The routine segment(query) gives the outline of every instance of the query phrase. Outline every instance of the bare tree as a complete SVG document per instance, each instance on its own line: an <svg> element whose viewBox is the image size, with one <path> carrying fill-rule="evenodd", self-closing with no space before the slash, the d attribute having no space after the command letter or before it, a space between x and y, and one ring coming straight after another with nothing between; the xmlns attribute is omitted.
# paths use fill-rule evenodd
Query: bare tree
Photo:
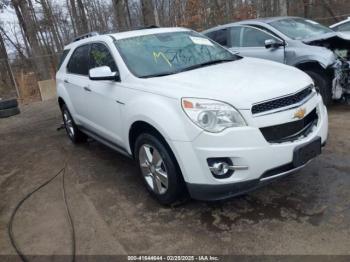
<svg viewBox="0 0 350 262"><path fill-rule="evenodd" d="M35 56L34 63L36 67L39 79L50 79L50 74L49 74L47 62L44 56L43 49L41 48L37 33L37 28L35 23L35 19L33 19L28 2L29 0L12 0L12 3L17 15L20 25L23 30L26 39L27 39L31 49L31 53L34 58Z"/></svg>
<svg viewBox="0 0 350 262"><path fill-rule="evenodd" d="M6 89L13 88L17 93L19 96L15 80L12 73L6 48L3 37L1 31L0 33L0 58L1 56L0 63L0 81L2 82L0 86L0 94L7 90L1 90L1 86L2 87L4 87L2 89Z"/></svg>
<svg viewBox="0 0 350 262"><path fill-rule="evenodd" d="M288 1L286 0L279 0L279 6L280 12L279 12L280 14L278 15L284 16L288 16Z"/></svg>
<svg viewBox="0 0 350 262"><path fill-rule="evenodd" d="M115 24L119 31L125 31L128 27L125 10L125 4L124 0L112 0L113 8L114 10L114 14Z"/></svg>
<svg viewBox="0 0 350 262"><path fill-rule="evenodd" d="M143 22L144 26L149 26L156 25L155 12L156 12L154 7L153 0L141 0L141 5L143 18Z"/></svg>

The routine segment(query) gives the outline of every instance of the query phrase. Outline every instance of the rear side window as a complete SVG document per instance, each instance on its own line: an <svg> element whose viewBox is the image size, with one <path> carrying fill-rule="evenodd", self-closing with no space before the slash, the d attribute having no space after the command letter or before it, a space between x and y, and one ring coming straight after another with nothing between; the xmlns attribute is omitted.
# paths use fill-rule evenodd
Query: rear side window
<svg viewBox="0 0 350 262"><path fill-rule="evenodd" d="M109 50L104 44L98 43L94 43L91 45L90 54L90 69L102 66L109 66L112 72L117 72L118 70L115 62L114 59Z"/></svg>
<svg viewBox="0 0 350 262"><path fill-rule="evenodd" d="M228 38L227 29L223 29L208 33L207 36L216 42L223 46L228 46Z"/></svg>
<svg viewBox="0 0 350 262"><path fill-rule="evenodd" d="M59 70L64 61L70 50L71 49L67 49L65 50L64 50L60 58L60 59L57 69Z"/></svg>
<svg viewBox="0 0 350 262"><path fill-rule="evenodd" d="M84 45L77 48L72 55L68 64L67 69L69 73L77 74L82 75L88 75L89 67L89 52L90 46L88 45Z"/></svg>

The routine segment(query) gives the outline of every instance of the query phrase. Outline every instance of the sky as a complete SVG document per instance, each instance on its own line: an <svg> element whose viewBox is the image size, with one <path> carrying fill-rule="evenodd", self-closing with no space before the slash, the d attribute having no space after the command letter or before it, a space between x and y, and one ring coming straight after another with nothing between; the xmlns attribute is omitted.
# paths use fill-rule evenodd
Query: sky
<svg viewBox="0 0 350 262"><path fill-rule="evenodd" d="M17 17L14 10L10 8L7 8L1 11L0 12L0 22L7 34L12 38L13 38L13 34L12 33L9 29L9 24L18 23ZM10 54L15 52L15 50L13 46L9 45L6 42L6 47L9 54L10 52Z"/></svg>
<svg viewBox="0 0 350 262"><path fill-rule="evenodd" d="M0 21L3 22L17 22L17 18L14 10L10 8L6 8L2 11L0 11Z"/></svg>

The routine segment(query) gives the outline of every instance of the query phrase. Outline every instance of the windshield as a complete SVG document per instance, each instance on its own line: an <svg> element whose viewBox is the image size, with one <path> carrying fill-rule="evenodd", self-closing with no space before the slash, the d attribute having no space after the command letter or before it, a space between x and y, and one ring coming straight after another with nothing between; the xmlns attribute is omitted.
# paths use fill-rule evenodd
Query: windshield
<svg viewBox="0 0 350 262"><path fill-rule="evenodd" d="M333 32L332 30L314 21L300 18L289 18L287 19L279 20L269 23L272 26L287 36L295 40L300 40L315 37L320 36L327 33Z"/></svg>
<svg viewBox="0 0 350 262"><path fill-rule="evenodd" d="M227 50L198 33L190 31L181 32L161 33L116 40L115 43L119 51L130 71L138 77L144 78L161 76L173 74L217 63L236 60L238 57Z"/></svg>

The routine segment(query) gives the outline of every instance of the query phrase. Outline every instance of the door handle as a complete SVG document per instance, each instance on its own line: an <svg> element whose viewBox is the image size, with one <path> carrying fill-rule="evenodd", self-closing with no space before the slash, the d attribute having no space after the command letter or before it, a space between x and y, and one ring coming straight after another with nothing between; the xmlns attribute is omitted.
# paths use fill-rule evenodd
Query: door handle
<svg viewBox="0 0 350 262"><path fill-rule="evenodd" d="M91 92L91 89L90 88L85 86L84 89L85 91L90 92Z"/></svg>
<svg viewBox="0 0 350 262"><path fill-rule="evenodd" d="M68 83L70 82L66 79L64 79L64 83Z"/></svg>

